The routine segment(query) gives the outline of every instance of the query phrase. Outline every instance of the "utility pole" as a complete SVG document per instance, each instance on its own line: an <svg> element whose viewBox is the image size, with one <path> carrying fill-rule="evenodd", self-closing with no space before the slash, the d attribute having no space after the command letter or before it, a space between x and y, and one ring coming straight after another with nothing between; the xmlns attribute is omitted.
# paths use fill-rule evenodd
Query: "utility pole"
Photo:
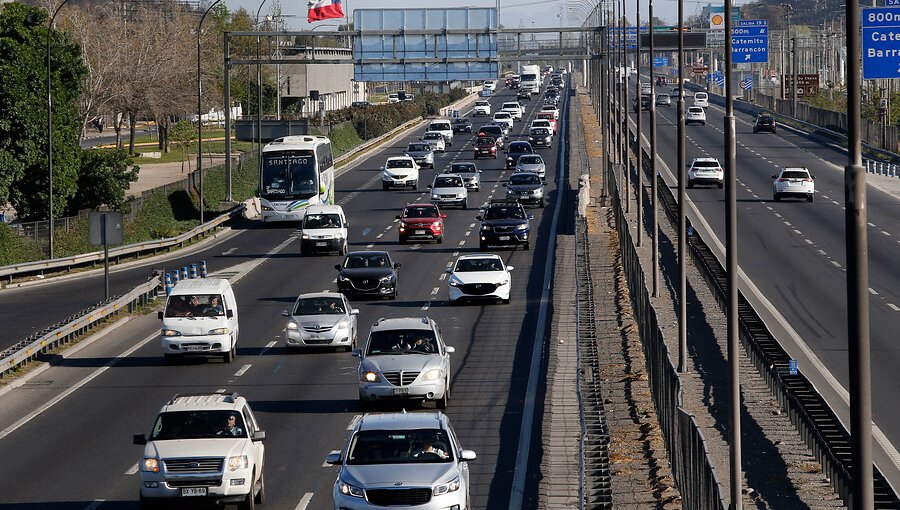
<svg viewBox="0 0 900 510"><path fill-rule="evenodd" d="M651 90L650 117L650 153L651 161L650 165L652 218L651 222L652 238L652 297L659 297L659 239L658 216L658 191L657 184L658 180L656 166L657 153L656 144L656 119L655 96L655 82L653 68L654 55L653 26L653 0L648 0L648 28L650 36L649 43L649 58L651 69L650 78Z"/></svg>
<svg viewBox="0 0 900 510"><path fill-rule="evenodd" d="M643 229L643 209L642 205L643 197L643 178L641 136L642 136L641 125L642 110L641 91L641 55L640 32L640 2L636 2L636 43L635 56L636 78L635 82L636 120L636 149L635 153L636 169L636 185L635 189L636 201L636 221L637 225L636 242L638 247L642 247ZM650 65L652 82L652 61Z"/></svg>
<svg viewBox="0 0 900 510"><path fill-rule="evenodd" d="M679 373L688 373L687 352L686 271L686 231L685 202L686 198L685 179L685 122L684 79L684 0L678 0L678 85L679 94L677 104L677 159L676 166L678 189L678 264L679 268L678 303L679 350L678 355Z"/></svg>

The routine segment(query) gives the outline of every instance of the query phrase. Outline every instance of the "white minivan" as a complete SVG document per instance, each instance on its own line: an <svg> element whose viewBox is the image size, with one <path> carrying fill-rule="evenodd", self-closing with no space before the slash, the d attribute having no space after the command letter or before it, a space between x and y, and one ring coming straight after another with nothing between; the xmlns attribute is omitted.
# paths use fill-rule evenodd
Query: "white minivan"
<svg viewBox="0 0 900 510"><path fill-rule="evenodd" d="M344 256L348 250L348 229L349 225L341 205L312 205L307 207L301 227L300 255L304 256L321 252L336 253Z"/></svg>
<svg viewBox="0 0 900 510"><path fill-rule="evenodd" d="M234 292L228 280L217 278L199 278L180 281L174 286L167 299L165 310L158 313L158 317L162 320L161 335L161 345L166 363L171 363L189 355L220 356L226 363L230 363L236 355L236 344L239 336L238 313Z"/></svg>
<svg viewBox="0 0 900 510"><path fill-rule="evenodd" d="M445 119L435 119L430 122L427 131L435 131L441 133L447 146L452 146L454 134L450 120Z"/></svg>
<svg viewBox="0 0 900 510"><path fill-rule="evenodd" d="M708 108L709 105L708 100L708 94L705 92L695 92L693 102L693 106L705 108Z"/></svg>

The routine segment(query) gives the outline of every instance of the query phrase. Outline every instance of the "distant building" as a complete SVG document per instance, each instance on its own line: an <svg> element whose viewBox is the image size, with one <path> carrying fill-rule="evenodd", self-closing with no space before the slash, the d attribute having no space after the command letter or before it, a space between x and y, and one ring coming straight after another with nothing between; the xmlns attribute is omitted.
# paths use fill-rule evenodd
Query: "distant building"
<svg viewBox="0 0 900 510"><path fill-rule="evenodd" d="M324 101L326 111L335 110L350 106L353 101L367 100L365 84L353 81L354 71L352 50L348 48L339 48L298 46L282 48L282 59L309 60L313 59L346 60L346 63L300 64L286 64L280 66L280 91L284 106L299 99L303 101L302 112L304 116L312 115L319 111L319 102L310 99L310 91L318 91L320 101Z"/></svg>

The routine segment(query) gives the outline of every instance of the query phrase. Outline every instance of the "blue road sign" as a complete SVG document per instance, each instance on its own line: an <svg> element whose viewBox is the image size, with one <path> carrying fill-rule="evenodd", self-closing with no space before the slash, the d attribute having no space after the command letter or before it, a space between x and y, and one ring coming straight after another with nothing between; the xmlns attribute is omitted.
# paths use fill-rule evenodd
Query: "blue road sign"
<svg viewBox="0 0 900 510"><path fill-rule="evenodd" d="M752 90L752 84L753 80L750 76L746 77L740 81L740 85L743 90Z"/></svg>
<svg viewBox="0 0 900 510"><path fill-rule="evenodd" d="M653 62L653 67L664 67L669 65L669 59L666 57L654 57Z"/></svg>
<svg viewBox="0 0 900 510"><path fill-rule="evenodd" d="M738 20L736 25L732 27L732 58L734 63L749 63L768 62L768 49L769 43L768 24L768 20Z"/></svg>
<svg viewBox="0 0 900 510"><path fill-rule="evenodd" d="M900 0L886 0L885 5L886 6L900 6Z"/></svg>
<svg viewBox="0 0 900 510"><path fill-rule="evenodd" d="M900 78L900 8L890 7L886 8L871 8L863 9L862 24L863 45L862 52L864 79L883 79Z"/></svg>
<svg viewBox="0 0 900 510"><path fill-rule="evenodd" d="M789 374L792 375L798 375L798 368L797 361L794 359L790 359L789 362Z"/></svg>

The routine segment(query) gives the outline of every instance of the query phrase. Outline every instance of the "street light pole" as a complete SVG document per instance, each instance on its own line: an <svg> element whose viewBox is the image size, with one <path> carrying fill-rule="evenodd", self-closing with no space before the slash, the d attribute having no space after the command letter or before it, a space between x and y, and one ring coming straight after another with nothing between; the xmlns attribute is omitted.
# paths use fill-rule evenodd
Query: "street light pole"
<svg viewBox="0 0 900 510"><path fill-rule="evenodd" d="M659 297L659 238L658 215L658 197L656 161L657 156L656 141L656 129L655 84L653 69L654 52L653 29L653 0L649 0L648 4L649 14L648 12L649 48L651 96L650 113L650 145L651 193L652 197L651 201L652 215L651 225L652 233L652 297Z"/></svg>
<svg viewBox="0 0 900 510"><path fill-rule="evenodd" d="M53 201L53 157L52 134L52 98L51 75L51 47L50 45L54 22L57 15L68 0L64 0L55 10L50 19L46 40L47 62L47 139L48 161L48 207L49 243L49 258L54 259L54 224Z"/></svg>
<svg viewBox="0 0 900 510"><path fill-rule="evenodd" d="M686 271L686 229L685 202L686 198L685 179L685 133L684 68L684 0L678 0L678 88L679 92L677 104L677 156L676 165L678 192L678 265L679 269L678 298L678 326L679 330L678 369L679 373L688 373L687 350Z"/></svg>
<svg viewBox="0 0 900 510"><path fill-rule="evenodd" d="M637 226L636 243L639 248L643 245L643 209L642 205L643 197L643 167L641 137L642 133L641 128L642 107L641 100L641 76L640 78L641 64L640 23L640 2L636 2L636 47L635 51L636 85L635 99L636 103L636 149L635 153L636 169L636 184L635 188L636 204L636 220ZM652 80L652 61L650 66L651 82Z"/></svg>
<svg viewBox="0 0 900 510"><path fill-rule="evenodd" d="M261 77L260 48L260 35L256 36L256 60L257 96L256 138L257 146L257 157L259 182L262 182L262 173L263 171L261 149L262 151L261 140L261 128L262 106ZM256 22L255 27L258 33L260 29L259 22L260 12L267 0L262 0L257 11L255 20Z"/></svg>
<svg viewBox="0 0 900 510"><path fill-rule="evenodd" d="M201 48L202 24L205 18L214 7L223 0L216 0L206 9L199 22L197 28L197 98L198 124L198 160L199 200L200 224L204 223L203 181L202 167L202 101ZM230 136L227 132L225 136Z"/></svg>

